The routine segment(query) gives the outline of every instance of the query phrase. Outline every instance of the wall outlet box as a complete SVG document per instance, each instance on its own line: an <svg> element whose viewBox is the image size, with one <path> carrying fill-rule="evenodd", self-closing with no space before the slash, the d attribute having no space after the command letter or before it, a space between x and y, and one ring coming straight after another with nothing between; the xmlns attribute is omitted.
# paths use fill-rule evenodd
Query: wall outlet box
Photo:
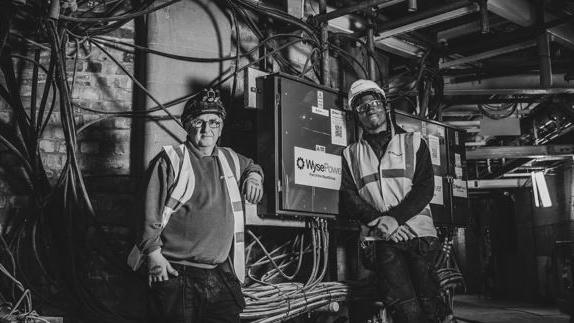
<svg viewBox="0 0 574 323"><path fill-rule="evenodd" d="M258 90L256 84L256 79L257 77L269 75L269 73L265 72L250 67L245 71L244 88L244 107L248 109L257 109L257 96L259 95Z"/></svg>

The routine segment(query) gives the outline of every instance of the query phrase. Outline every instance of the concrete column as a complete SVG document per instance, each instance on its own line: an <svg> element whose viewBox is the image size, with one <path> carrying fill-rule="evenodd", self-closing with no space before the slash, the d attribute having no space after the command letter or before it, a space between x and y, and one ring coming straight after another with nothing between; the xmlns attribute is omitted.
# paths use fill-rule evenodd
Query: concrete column
<svg viewBox="0 0 574 323"><path fill-rule="evenodd" d="M231 48L231 23L225 12L212 1L206 0L182 1L148 15L147 42L148 47L157 50L186 56L205 57L220 57L232 55ZM227 61L223 63L198 63L176 60L151 54L146 56L146 87L162 103L171 101L202 89L221 74L229 70L232 61ZM157 119L145 121L144 132L143 162L147 165L152 158L158 153L162 146L172 144L185 139L185 132L161 110L152 114ZM169 109L170 113L179 117L185 104L181 103ZM147 99L146 108L156 106L152 100Z"/></svg>

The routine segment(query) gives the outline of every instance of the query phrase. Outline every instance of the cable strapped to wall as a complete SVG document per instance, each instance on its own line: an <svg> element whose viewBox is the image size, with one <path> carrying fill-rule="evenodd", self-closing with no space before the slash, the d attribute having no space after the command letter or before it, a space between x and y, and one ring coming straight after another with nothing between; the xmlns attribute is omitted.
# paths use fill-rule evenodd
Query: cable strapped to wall
<svg viewBox="0 0 574 323"><path fill-rule="evenodd" d="M288 241L269 252L258 237L252 231L247 231L253 240L248 246L247 259L257 245L265 255L247 264L249 278L252 283L243 288L243 292L246 299L247 306L241 314L242 319L254 320L259 323L278 322L309 312L333 302L346 300L348 295L349 287L341 282L322 282L327 270L329 236L325 220L316 219L309 222L310 232L310 241L306 246L304 234L297 235L293 241ZM304 255L311 253L311 268L305 282L297 282L293 280L299 275ZM266 265L271 268L256 277L254 273L259 268ZM288 274L285 270L294 266L294 271ZM294 254L289 250L295 250Z"/></svg>
<svg viewBox="0 0 574 323"><path fill-rule="evenodd" d="M439 281L442 297L448 307L449 311L452 315L454 306L454 299L455 289L458 287L465 287L464 278L456 262L456 260L453 254L453 246L454 242L452 234L447 234L442 243L440 252L434 264L435 272Z"/></svg>
<svg viewBox="0 0 574 323"><path fill-rule="evenodd" d="M236 54L222 57L193 57L165 52L117 40L106 35L129 22L170 6L180 1L173 0L158 4L154 0L132 1L121 0L99 1L75 0L44 2L10 0L2 3L2 21L0 25L0 65L4 82L0 82L0 96L9 106L15 119L11 127L0 127L0 142L22 165L27 188L31 195L32 212L18 214L2 234L7 240L4 251L12 256L1 259L13 259L10 275L18 278L18 286L25 288L10 311L32 317L31 296L45 303L88 320L100 322L120 322L137 321L141 318L127 316L95 296L88 285L89 264L94 251L107 268L116 272L129 272L127 268L114 252L94 210L78 160L78 135L99 122L112 118L149 118L152 113L162 111L175 121L180 122L169 110L199 94L193 92L163 103L154 97L134 75L108 52L111 47L131 54L142 53L191 62L216 62L234 61L234 68L214 79L208 86L217 87L232 81L232 94L236 86L238 74L249 67L266 60L274 60L282 72L305 76L306 71L295 66L283 54L284 49L301 44L310 47L309 68L317 73L317 61L310 55L322 47L313 29L305 23L282 12L248 1L220 0L231 18L236 42ZM347 287L339 283L323 283L327 264L328 237L325 222L310 225L311 237L307 246L302 239L292 242L298 246L299 256L292 258L277 258L270 253L271 258L259 259L253 263L249 273L253 283L245 289L248 306L244 315L262 322L289 318L343 298L347 293ZM119 111L102 111L77 104L71 96L76 83L76 67L82 50L88 58L95 49L104 54L156 104L152 108L127 112ZM49 121L59 111L65 146L66 160L58 178L49 180L42 162L38 142L43 136ZM16 58L33 65L32 98L29 107L21 97L15 62ZM266 16L295 27L296 31L266 35L254 20L253 15ZM239 25L241 21L260 40L257 45L243 53L239 51L240 40ZM297 282L303 255L310 255L312 260L311 272L304 283ZM76 122L78 111L87 111L101 116L80 126ZM356 59L333 44L330 49L363 68ZM33 48L33 58L15 52L23 44ZM296 271L286 273L293 261L297 262ZM270 264L274 267L263 273L257 270ZM47 66L40 62L40 57L50 57ZM240 65L239 58L248 58L250 62ZM39 86L40 79L45 79L43 89ZM18 310L25 303L24 311Z"/></svg>

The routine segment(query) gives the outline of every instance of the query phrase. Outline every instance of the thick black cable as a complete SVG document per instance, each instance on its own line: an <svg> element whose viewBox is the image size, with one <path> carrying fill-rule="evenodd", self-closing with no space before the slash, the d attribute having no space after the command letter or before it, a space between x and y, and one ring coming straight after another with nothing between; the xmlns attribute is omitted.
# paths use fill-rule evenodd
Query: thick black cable
<svg viewBox="0 0 574 323"><path fill-rule="evenodd" d="M146 117L147 114L161 110L161 107L157 106L152 107L143 111L121 112L112 112L92 109L79 106L75 106L81 109L96 113L104 114L108 114L120 116L141 117ZM297 39L286 43L270 52L266 55L255 60L239 68L238 72L240 72L268 57L273 55L285 48L293 45L299 42L304 41L304 39ZM199 91L194 93L188 94L178 98L172 100L166 103L163 103L163 107L167 108L172 107L180 103L186 102L186 101L196 97L202 93ZM231 73L224 77L213 80L209 85L211 87L216 87L222 84L234 75L232 71Z"/></svg>
<svg viewBox="0 0 574 323"><path fill-rule="evenodd" d="M314 40L315 42L320 43L320 42L311 26L300 20L281 11L268 7L264 5L260 2L256 2L249 0L235 0L238 4L256 12L279 20L286 23L295 25L307 33L308 37Z"/></svg>
<svg viewBox="0 0 574 323"><path fill-rule="evenodd" d="M111 17L77 17L62 15L58 16L60 20L74 22L97 22L95 23L104 22L108 22L122 20L130 20L153 12L169 6L182 0L172 0L163 4L156 6L158 7L151 8L134 13Z"/></svg>
<svg viewBox="0 0 574 323"><path fill-rule="evenodd" d="M182 128L184 127L180 120L168 111L166 107L159 102L140 82L112 55L99 44L91 40L90 39L90 43L93 43L97 47L107 56L119 67L120 67L125 74L148 96L151 99L178 125Z"/></svg>

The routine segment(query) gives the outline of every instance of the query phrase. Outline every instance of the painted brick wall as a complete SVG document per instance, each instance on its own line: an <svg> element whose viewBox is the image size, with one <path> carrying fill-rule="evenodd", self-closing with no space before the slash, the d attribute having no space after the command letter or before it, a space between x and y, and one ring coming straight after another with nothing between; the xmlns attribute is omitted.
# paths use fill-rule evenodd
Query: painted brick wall
<svg viewBox="0 0 574 323"><path fill-rule="evenodd" d="M120 194L105 194L109 188L100 182L94 191L90 192L97 210L107 218L119 207L113 206L111 201L119 199L128 205L133 189L130 178L130 152L131 118L112 118L102 119L105 115L83 110L85 108L107 112L116 111L130 111L132 107L132 81L113 61L97 48L83 43L79 50L72 96L75 107L77 129L91 122L96 122L81 131L78 137L78 156L80 164L89 185L92 179L104 176L125 177ZM0 224L7 215L16 213L28 204L26 188L19 184L18 176L14 176L14 172L19 166L19 162L2 148L0 163ZM56 107L39 142L42 160L48 176L53 183L59 175L66 160L66 147L58 108ZM25 107L30 108L32 75L32 65L16 58L14 61L20 72L21 94ZM123 41L133 42L134 32L133 24L127 24L115 32L106 36ZM133 71L134 58L132 54L109 48L109 52L129 70ZM9 126L13 118L11 110L4 101L0 99L0 121L3 127ZM67 61L68 79L72 85L76 45L71 43L67 50L69 56ZM46 67L49 63L49 52L43 50L40 61ZM38 101L41 96L41 90L45 83L45 74L40 72Z"/></svg>
<svg viewBox="0 0 574 323"><path fill-rule="evenodd" d="M77 155L94 208L111 247L113 254L117 254L118 263L123 263L130 243L131 223L127 220L133 212L137 179L131 173L130 147L132 127L131 118L102 118L106 115L84 110L89 109L108 112L132 110L132 81L113 61L97 48L83 44L79 50L72 95L77 129L85 128L78 135ZM0 144L0 225L9 224L6 219L23 214L30 203L29 190L24 183L20 162ZM105 303L113 308L128 308L133 305L125 303L133 299L128 293L136 291L139 285L120 271L111 268L94 253L89 275L91 289ZM66 149L58 105L55 109L38 144L43 164L50 181L54 185L66 160ZM15 58L24 106L29 109L31 99L32 65ZM127 24L120 29L105 36L126 42L134 42L134 24ZM106 49L132 73L134 69L134 55L110 48ZM4 101L0 98L0 127L12 128L13 113ZM68 58L67 62L68 80L72 85L76 45L72 43L67 47ZM46 80L45 74L39 72L39 99ZM41 55L40 61L46 68L49 64L49 53L45 50ZM42 315L53 311L35 303L35 307ZM27 57L33 57L33 53L28 53Z"/></svg>

